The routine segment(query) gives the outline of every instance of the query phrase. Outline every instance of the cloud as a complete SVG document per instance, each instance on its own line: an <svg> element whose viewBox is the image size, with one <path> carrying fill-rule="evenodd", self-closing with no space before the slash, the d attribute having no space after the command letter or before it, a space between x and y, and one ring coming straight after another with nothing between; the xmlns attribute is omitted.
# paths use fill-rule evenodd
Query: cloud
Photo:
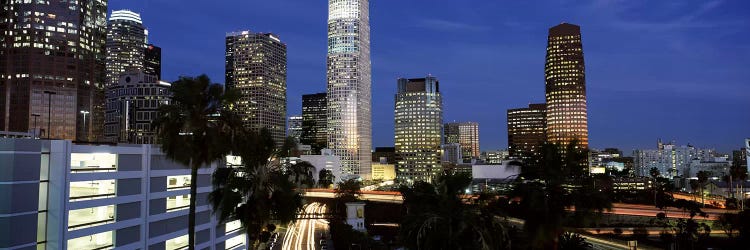
<svg viewBox="0 0 750 250"><path fill-rule="evenodd" d="M675 10L675 12L684 14L659 21L637 21L630 18L621 17L623 13L634 13L643 12L644 8L649 9L654 9L652 2L646 2L615 0L595 0L589 3L588 9L594 13L598 13L603 20L605 25L622 30L650 32L662 32L679 31L689 29L708 29L724 27L737 27L746 26L747 22L743 20L708 20L705 16L723 5L724 0L715 0L707 1L700 5L691 7L684 4L677 4L666 2L666 7Z"/></svg>
<svg viewBox="0 0 750 250"><path fill-rule="evenodd" d="M418 20L415 24L416 27L424 28L442 31L467 31L472 32L483 31L487 31L491 29L491 26L482 25L478 25L460 22L441 19L426 18Z"/></svg>

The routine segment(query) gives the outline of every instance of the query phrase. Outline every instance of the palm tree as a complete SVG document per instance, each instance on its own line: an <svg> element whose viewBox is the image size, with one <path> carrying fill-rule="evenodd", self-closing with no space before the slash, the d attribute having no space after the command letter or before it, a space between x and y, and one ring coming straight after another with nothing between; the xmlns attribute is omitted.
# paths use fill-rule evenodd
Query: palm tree
<svg viewBox="0 0 750 250"><path fill-rule="evenodd" d="M581 235L569 232L565 232L564 234L560 235L559 240L559 250L576 250L591 249L593 244L587 242Z"/></svg>
<svg viewBox="0 0 750 250"><path fill-rule="evenodd" d="M338 183L338 187L334 190L336 199L341 203L350 202L358 200L358 197L361 192L361 188L362 184L361 182L355 179L349 179Z"/></svg>
<svg viewBox="0 0 750 250"><path fill-rule="evenodd" d="M706 171L700 171L695 175L697 175L700 191L702 207L703 205L705 208L705 194L704 190L705 186L706 185L708 180L711 176L711 173Z"/></svg>
<svg viewBox="0 0 750 250"><path fill-rule="evenodd" d="M236 115L226 109L236 100L236 95L230 92L225 92L221 85L212 83L206 75L195 77L182 77L171 85L172 96L172 102L161 106L159 110L159 115L153 123L157 131L157 140L166 156L172 160L190 167L191 171L190 200L188 220L188 238L189 250L194 248L196 198L197 194L197 171L201 166L205 166L223 158L231 151L236 139L242 137L244 132L241 121Z"/></svg>
<svg viewBox="0 0 750 250"><path fill-rule="evenodd" d="M334 177L333 172L327 169L321 169L319 172L318 185L319 187L324 188L329 188L333 183Z"/></svg>
<svg viewBox="0 0 750 250"><path fill-rule="evenodd" d="M517 206L520 212L518 216L525 220L524 231L535 249L553 249L557 247L559 236L564 232L563 223L568 217L567 208L575 208L574 217L575 221L584 221L611 208L611 200L607 194L603 184L607 180L597 177L591 177L582 170L583 163L587 151L577 146L575 141L565 146L557 144L543 143L535 161L539 168L539 176L535 179L519 179L511 192L511 197L521 198Z"/></svg>
<svg viewBox="0 0 750 250"><path fill-rule="evenodd" d="M440 175L435 184L417 182L411 187L404 186L400 188L404 198L404 206L406 210L406 215L401 225L401 234L407 247L411 249L507 249L510 242L505 224L489 207L481 204L468 204L460 196L471 183L471 179L467 174Z"/></svg>
<svg viewBox="0 0 750 250"><path fill-rule="evenodd" d="M273 150L274 144L267 129L262 129L259 134L252 133L247 139L253 147L243 147L234 152L242 156L242 165L217 169L213 176L214 190L208 195L215 212L219 213L220 222L225 222L236 220L240 221L249 239L248 246L258 247L263 239L264 232L271 221L277 221L283 224L293 221L297 213L302 207L303 203L302 196L297 190L298 186L292 181L294 177L290 171L285 171L275 158L277 153Z"/></svg>
<svg viewBox="0 0 750 250"><path fill-rule="evenodd" d="M287 171L291 178L293 179L296 186L301 188L304 187L309 188L313 186L314 184L313 174L316 170L314 166L308 162L304 161L295 163L289 166L288 167Z"/></svg>

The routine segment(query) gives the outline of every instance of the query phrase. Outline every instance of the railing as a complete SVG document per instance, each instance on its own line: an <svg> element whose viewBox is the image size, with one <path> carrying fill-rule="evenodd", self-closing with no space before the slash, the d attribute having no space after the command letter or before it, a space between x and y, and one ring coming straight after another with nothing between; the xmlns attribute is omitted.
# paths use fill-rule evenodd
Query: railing
<svg viewBox="0 0 750 250"><path fill-rule="evenodd" d="M188 205L184 205L186 206L175 207L166 209L167 212L183 209L187 208L190 206Z"/></svg>
<svg viewBox="0 0 750 250"><path fill-rule="evenodd" d="M114 193L109 193L107 194L102 194L90 195L82 196L70 197L70 201L89 200L104 198L114 197L117 195Z"/></svg>
<svg viewBox="0 0 750 250"><path fill-rule="evenodd" d="M108 219L97 221L86 223L69 226L68 227L69 231L71 229L78 229L100 225L107 224L111 223L115 221L114 218L109 218L111 219Z"/></svg>
<svg viewBox="0 0 750 250"><path fill-rule="evenodd" d="M71 167L71 172L116 172L117 170L117 168L116 167L108 168L100 168L97 166L90 166L92 167L79 168L81 167L75 168Z"/></svg>
<svg viewBox="0 0 750 250"><path fill-rule="evenodd" d="M109 245L97 248L91 249L94 250L98 250L109 249L113 249L113 244L111 244Z"/></svg>

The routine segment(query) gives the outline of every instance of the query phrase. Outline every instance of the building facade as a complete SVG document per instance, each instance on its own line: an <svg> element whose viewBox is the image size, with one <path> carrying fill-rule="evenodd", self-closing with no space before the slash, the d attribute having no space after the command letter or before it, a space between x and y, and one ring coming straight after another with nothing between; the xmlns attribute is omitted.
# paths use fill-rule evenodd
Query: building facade
<svg viewBox="0 0 750 250"><path fill-rule="evenodd" d="M580 27L572 24L563 23L549 29L545 69L546 113L547 129L546 133L547 141L554 143L567 144L576 139L581 147L588 148L588 134L587 111L585 68Z"/></svg>
<svg viewBox="0 0 750 250"><path fill-rule="evenodd" d="M510 156L509 151L505 150L496 150L494 151L488 151L482 152L482 156L481 158L485 163L490 164L500 164Z"/></svg>
<svg viewBox="0 0 750 250"><path fill-rule="evenodd" d="M59 138L84 141L96 141L102 136L105 71L105 53L107 1L69 1L50 4L46 1L3 1L0 6L3 10L3 17L0 21L1 42L0 55L0 131L28 132L35 129L42 131L41 137ZM82 111L89 112L87 119L83 121ZM34 125L35 116L39 123Z"/></svg>
<svg viewBox="0 0 750 250"><path fill-rule="evenodd" d="M152 44L148 44L144 50L144 72L147 74L156 76L158 80L162 80L161 71L161 48Z"/></svg>
<svg viewBox="0 0 750 250"><path fill-rule="evenodd" d="M510 156L526 160L530 159L534 154L538 152L539 148L546 140L546 131L547 127L546 118L546 104L529 104L528 108L510 109L507 112L508 148Z"/></svg>
<svg viewBox="0 0 750 250"><path fill-rule="evenodd" d="M697 172L705 167L700 164L707 163L716 162L716 152L712 149L703 149L688 145L679 146L674 143L662 143L660 139L657 143L657 149L638 149L633 152L633 159L636 172L639 176L649 176L649 172L651 168L656 168L662 176L670 178L677 177L682 177L686 178L695 177ZM707 166L712 164L705 164Z"/></svg>
<svg viewBox="0 0 750 250"><path fill-rule="evenodd" d="M442 150L441 157L443 163L458 164L464 163L463 162L463 160L461 146L459 143L452 143L448 144L444 144L441 146Z"/></svg>
<svg viewBox="0 0 750 250"><path fill-rule="evenodd" d="M227 89L237 91L240 96L239 100L232 109L240 115L245 126L253 131L259 131L263 128L268 129L277 145L282 145L286 134L286 97L287 85L286 81L287 73L287 46L275 34L267 33L255 33L248 31L227 33L226 38L226 59L225 72Z"/></svg>
<svg viewBox="0 0 750 250"><path fill-rule="evenodd" d="M179 249L187 247L188 210L190 185L198 185L196 216L196 249L233 249L245 247L245 235L241 233L240 223L236 220L222 225L213 213L207 197L211 189L211 175L217 164L198 169L198 178L194 182L190 177L190 169L166 158L159 149L151 145L123 145L119 146L80 144L62 140L0 139L0 158L9 159L0 169L0 192L9 194L10 202L0 203L0 226L5 233L0 235L0 249Z"/></svg>
<svg viewBox="0 0 750 250"><path fill-rule="evenodd" d="M353 175L362 175L370 173L371 155L372 144L371 139L371 71L370 46L369 0L329 0L328 27L327 78L328 148L332 149L333 153L341 157L344 172Z"/></svg>
<svg viewBox="0 0 750 250"><path fill-rule="evenodd" d="M106 56L106 68L107 86L117 85L121 75L130 70L142 70L144 67L144 57L147 41L147 32L142 22L140 14L127 10L113 11L107 25Z"/></svg>
<svg viewBox="0 0 750 250"><path fill-rule="evenodd" d="M327 102L326 93L318 93L314 94L302 95L302 132L300 140L302 144L310 145L313 152L319 153L321 149L325 148L327 145Z"/></svg>
<svg viewBox="0 0 750 250"><path fill-rule="evenodd" d="M444 129L444 143L447 144L456 143L460 144L462 152L462 157L464 162L471 162L472 159L478 159L480 156L479 131L479 124L476 122L454 122L452 123L446 123Z"/></svg>
<svg viewBox="0 0 750 250"><path fill-rule="evenodd" d="M152 126L152 122L158 117L158 108L163 105L167 104L171 99L170 83L159 81L157 76L147 74L140 70L136 70L121 75L117 84L108 87L106 95L105 134L105 140L109 142L122 142L142 144L151 144L156 143L156 130Z"/></svg>
<svg viewBox="0 0 750 250"><path fill-rule="evenodd" d="M395 150L399 158L396 167L397 179L404 182L423 181L429 182L436 176L442 172L440 150L441 152L442 117L443 113L442 98L439 88L439 80L431 75L424 78L405 79L401 78L397 81L398 91L395 97Z"/></svg>
<svg viewBox="0 0 750 250"><path fill-rule="evenodd" d="M298 115L293 115L295 116L289 116L288 121L288 123L287 136L292 137L299 143L301 138L302 130L302 126L303 120L302 116Z"/></svg>

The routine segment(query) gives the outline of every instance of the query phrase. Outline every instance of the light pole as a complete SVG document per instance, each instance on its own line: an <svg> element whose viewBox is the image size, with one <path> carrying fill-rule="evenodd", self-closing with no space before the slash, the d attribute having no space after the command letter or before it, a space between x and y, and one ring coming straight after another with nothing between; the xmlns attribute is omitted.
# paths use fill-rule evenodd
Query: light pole
<svg viewBox="0 0 750 250"><path fill-rule="evenodd" d="M32 116L34 120L34 124L33 128L34 130L34 139L37 139L38 138L37 129L38 129L37 126L37 118L41 115L37 114L31 114L31 116Z"/></svg>
<svg viewBox="0 0 750 250"><path fill-rule="evenodd" d="M88 135L86 119L86 115L90 113L89 111L81 110L80 113L83 114L83 130L85 134L86 141L88 141L87 135Z"/></svg>
<svg viewBox="0 0 750 250"><path fill-rule="evenodd" d="M51 136L51 96L56 94L56 92L50 91L45 91L42 93L50 95L48 97L48 131L46 132L47 136L48 141L49 140Z"/></svg>

